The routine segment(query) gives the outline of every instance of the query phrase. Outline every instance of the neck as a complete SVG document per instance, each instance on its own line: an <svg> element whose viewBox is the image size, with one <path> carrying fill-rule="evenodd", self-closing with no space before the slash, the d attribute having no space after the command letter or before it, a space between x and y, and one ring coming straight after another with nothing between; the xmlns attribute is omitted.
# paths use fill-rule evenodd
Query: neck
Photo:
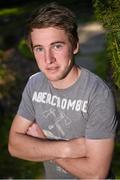
<svg viewBox="0 0 120 180"><path fill-rule="evenodd" d="M65 89L73 85L78 79L80 75L80 70L75 64L71 69L69 73L65 78L58 81L54 81L54 83L52 80L51 84L52 84L54 88L59 89Z"/></svg>

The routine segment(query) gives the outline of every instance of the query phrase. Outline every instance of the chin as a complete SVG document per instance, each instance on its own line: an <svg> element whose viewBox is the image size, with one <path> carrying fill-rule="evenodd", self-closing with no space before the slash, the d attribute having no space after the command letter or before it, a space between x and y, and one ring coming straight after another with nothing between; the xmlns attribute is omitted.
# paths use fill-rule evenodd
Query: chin
<svg viewBox="0 0 120 180"><path fill-rule="evenodd" d="M66 76L64 75L65 76L60 76L52 77L48 77L48 80L55 82L64 80Z"/></svg>
<svg viewBox="0 0 120 180"><path fill-rule="evenodd" d="M48 80L53 81L58 81L62 80L67 76L68 72L67 71L65 72L57 72L53 73L55 72L51 73L44 73Z"/></svg>

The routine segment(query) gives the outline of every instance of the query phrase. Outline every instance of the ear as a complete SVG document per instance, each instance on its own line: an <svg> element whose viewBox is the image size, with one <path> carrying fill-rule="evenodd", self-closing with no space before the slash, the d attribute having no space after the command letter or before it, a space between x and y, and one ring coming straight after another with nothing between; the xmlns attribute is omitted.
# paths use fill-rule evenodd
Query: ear
<svg viewBox="0 0 120 180"><path fill-rule="evenodd" d="M80 46L79 42L78 42L76 47L73 51L73 54L77 54L79 50Z"/></svg>

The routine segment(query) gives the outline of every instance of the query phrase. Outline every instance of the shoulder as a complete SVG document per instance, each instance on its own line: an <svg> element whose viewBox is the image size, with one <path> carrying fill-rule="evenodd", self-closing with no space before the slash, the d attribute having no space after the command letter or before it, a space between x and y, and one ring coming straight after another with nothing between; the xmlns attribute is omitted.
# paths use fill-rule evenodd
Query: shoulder
<svg viewBox="0 0 120 180"><path fill-rule="evenodd" d="M47 80L46 79L46 78L42 72L38 72L34 74L29 77L28 82L29 83L35 85L39 84L39 85Z"/></svg>
<svg viewBox="0 0 120 180"><path fill-rule="evenodd" d="M94 98L96 96L100 96L101 98L105 98L105 99L112 96L112 92L110 86L106 83L108 82L106 82L97 75L90 71L84 68L83 69L85 76L85 81L84 81L86 84L86 86L91 95L91 98Z"/></svg>
<svg viewBox="0 0 120 180"><path fill-rule="evenodd" d="M40 89L44 86L43 85L47 83L47 79L46 78L42 72L38 72L30 76L27 82L26 87L28 89L31 91L33 91L37 89Z"/></svg>
<svg viewBox="0 0 120 180"><path fill-rule="evenodd" d="M84 69L86 76L87 80L88 80L90 85L94 87L99 87L101 90L102 88L105 89L103 88L110 90L110 88L107 82L94 73L84 68Z"/></svg>
<svg viewBox="0 0 120 180"><path fill-rule="evenodd" d="M102 85L102 87L105 87L109 89L108 84L107 86L107 82L106 82L101 78L99 76L92 72L87 69L83 68L84 73L85 71L86 79L89 80L90 84L93 85Z"/></svg>
<svg viewBox="0 0 120 180"><path fill-rule="evenodd" d="M29 81L34 81L39 80L44 77L43 76L42 72L38 72L34 74L29 77Z"/></svg>

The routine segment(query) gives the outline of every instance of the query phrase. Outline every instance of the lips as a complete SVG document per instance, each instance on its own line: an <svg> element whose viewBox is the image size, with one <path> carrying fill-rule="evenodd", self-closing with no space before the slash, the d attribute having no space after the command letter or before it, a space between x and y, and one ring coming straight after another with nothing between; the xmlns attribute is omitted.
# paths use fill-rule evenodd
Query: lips
<svg viewBox="0 0 120 180"><path fill-rule="evenodd" d="M48 72L49 71L56 71L60 68L57 66L55 67L48 67L46 68Z"/></svg>

